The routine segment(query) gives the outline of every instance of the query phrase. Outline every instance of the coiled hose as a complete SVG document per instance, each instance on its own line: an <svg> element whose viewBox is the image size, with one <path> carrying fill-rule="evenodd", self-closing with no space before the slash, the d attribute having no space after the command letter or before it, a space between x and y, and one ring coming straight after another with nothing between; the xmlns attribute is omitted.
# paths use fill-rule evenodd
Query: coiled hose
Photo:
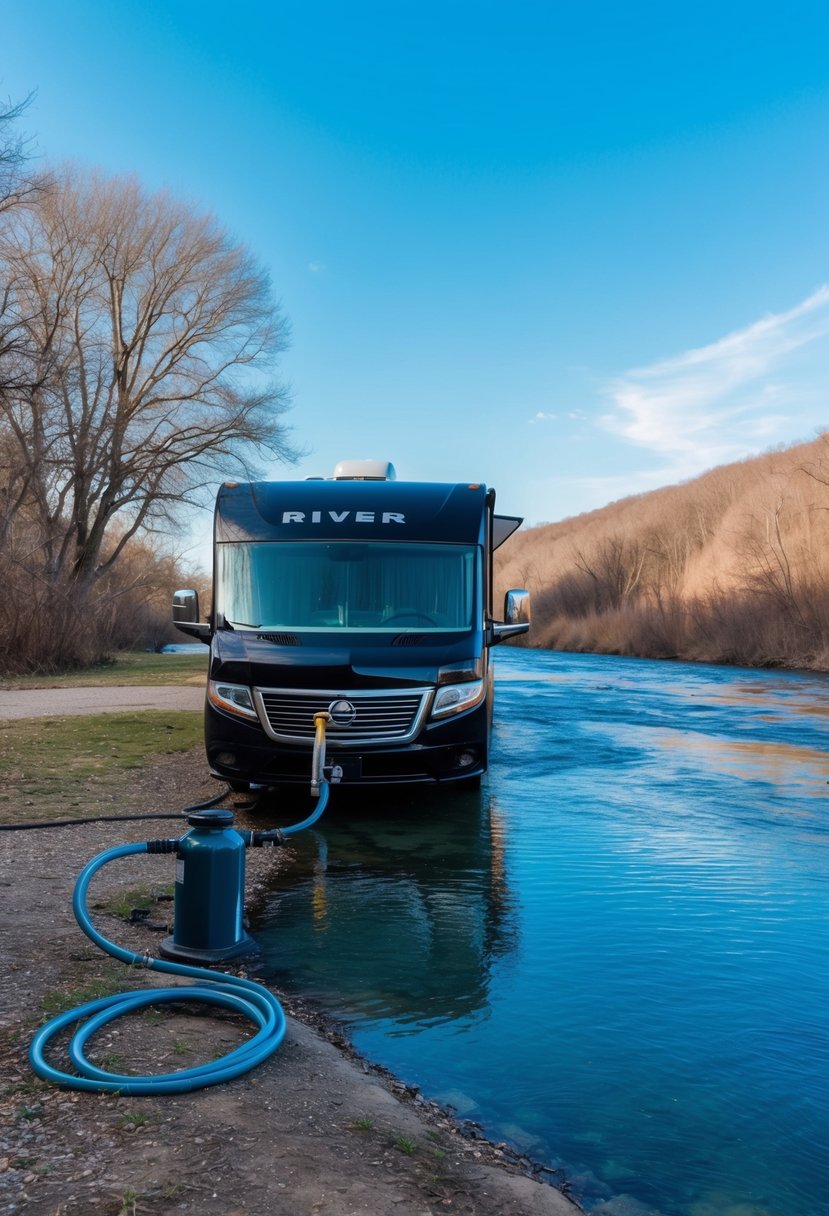
<svg viewBox="0 0 829 1216"><path fill-rule="evenodd" d="M253 1069L277 1050L287 1029L284 1012L277 998L260 983L224 973L219 981L208 969L142 955L119 946L105 937L93 926L87 907L87 892L91 879L105 865L118 858L148 852L148 841L112 847L91 860L80 873L73 893L73 911L80 928L102 950L125 963L195 980L195 984L124 992L96 1000L53 1018L36 1033L29 1048L30 1065L39 1077L64 1087L89 1091L141 1095L188 1092L231 1080ZM227 1055L199 1066L166 1074L147 1076L113 1073L95 1066L83 1052L88 1041L108 1023L125 1014L138 1012L146 1006L175 1001L200 1001L239 1012L257 1026L256 1034ZM68 1043L68 1054L76 1073L64 1072L47 1061L44 1053L47 1043L62 1030L82 1021ZM319 783L319 800L311 816L281 831L286 838L313 825L321 816L328 801L329 785L323 778Z"/></svg>

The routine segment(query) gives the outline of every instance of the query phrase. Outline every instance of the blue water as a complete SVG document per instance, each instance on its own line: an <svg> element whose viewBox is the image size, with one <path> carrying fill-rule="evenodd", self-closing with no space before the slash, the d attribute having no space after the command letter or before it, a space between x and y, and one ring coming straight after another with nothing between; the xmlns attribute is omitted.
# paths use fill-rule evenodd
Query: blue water
<svg viewBox="0 0 829 1216"><path fill-rule="evenodd" d="M344 1021L358 1050L534 1157L565 1170L581 1203L606 1215L641 1212L678 1216L814 1216L829 1213L829 755L829 678L511 649L498 655L495 736L490 775L481 794L392 795L365 805L334 792L332 813L321 829L297 840L296 859L276 882L257 930L273 981L312 996Z"/></svg>

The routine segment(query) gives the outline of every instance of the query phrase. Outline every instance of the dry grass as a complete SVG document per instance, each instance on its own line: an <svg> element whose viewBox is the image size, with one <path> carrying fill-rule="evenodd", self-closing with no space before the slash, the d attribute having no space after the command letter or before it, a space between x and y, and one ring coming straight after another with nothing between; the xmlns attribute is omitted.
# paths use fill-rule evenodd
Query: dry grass
<svg viewBox="0 0 829 1216"><path fill-rule="evenodd" d="M829 670L829 432L810 442L713 470L692 481L616 502L598 511L518 533L498 561L497 581L500 595L507 587L526 586L533 592L534 625L529 644L558 649Z"/></svg>

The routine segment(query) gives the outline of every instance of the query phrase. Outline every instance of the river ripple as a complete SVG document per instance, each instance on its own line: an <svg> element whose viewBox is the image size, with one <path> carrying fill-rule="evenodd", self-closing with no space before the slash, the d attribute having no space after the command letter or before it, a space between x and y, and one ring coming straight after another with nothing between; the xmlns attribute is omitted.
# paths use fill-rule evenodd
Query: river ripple
<svg viewBox="0 0 829 1216"><path fill-rule="evenodd" d="M581 1203L602 1216L825 1216L829 1211L829 965L829 832L826 740L829 682L826 677L507 649L499 652L494 745L490 775L481 795L395 793L368 802L333 793L334 808L320 831L299 840L295 863L277 880L257 930L274 980L314 997L345 1022L359 1050L534 1156L565 1170Z"/></svg>

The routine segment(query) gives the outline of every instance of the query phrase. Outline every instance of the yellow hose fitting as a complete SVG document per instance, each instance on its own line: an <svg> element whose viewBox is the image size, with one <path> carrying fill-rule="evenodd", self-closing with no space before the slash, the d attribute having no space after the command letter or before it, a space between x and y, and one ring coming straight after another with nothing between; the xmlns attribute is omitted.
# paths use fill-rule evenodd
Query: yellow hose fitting
<svg viewBox="0 0 829 1216"><path fill-rule="evenodd" d="M311 791L312 796L319 796L321 786L325 781L324 771L325 765L325 738L326 726L331 716L327 711L320 711L314 715L315 732L312 762Z"/></svg>

